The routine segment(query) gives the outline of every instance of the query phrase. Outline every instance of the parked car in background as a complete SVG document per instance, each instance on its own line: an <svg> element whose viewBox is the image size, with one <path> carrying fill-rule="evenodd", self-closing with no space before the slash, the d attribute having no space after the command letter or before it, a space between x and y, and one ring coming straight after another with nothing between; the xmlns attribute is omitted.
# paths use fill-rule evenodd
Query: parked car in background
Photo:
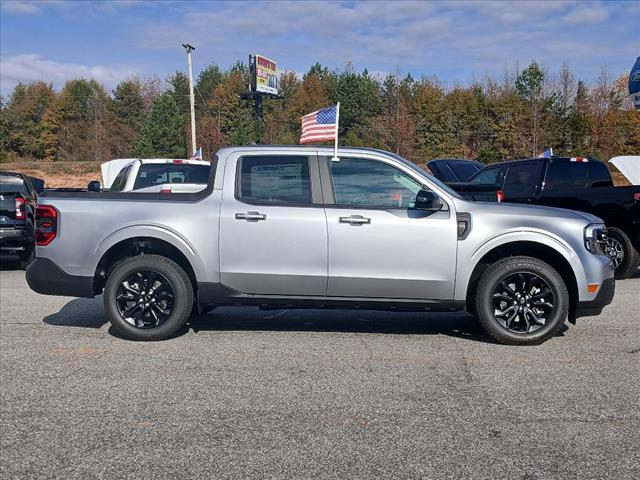
<svg viewBox="0 0 640 480"><path fill-rule="evenodd" d="M209 176L210 162L198 160L174 159L116 159L101 165L103 181L102 188L117 192L126 192L130 191L144 193L183 193L196 192L205 188ZM89 190L96 190L96 188L89 188Z"/></svg>
<svg viewBox="0 0 640 480"><path fill-rule="evenodd" d="M557 207L591 213L604 220L608 228L608 242L609 252L614 260L617 278L626 278L635 273L640 262L640 186L614 187L610 172L605 164L594 159L575 157L551 157L509 161L490 165L477 172L463 184L449 184L466 198L487 201L495 201L491 193L481 190L489 185L498 187L504 202L522 203Z"/></svg>
<svg viewBox="0 0 640 480"><path fill-rule="evenodd" d="M23 268L29 262L34 252L34 225L35 211L38 194L44 187L44 182L39 179L30 177L19 173L7 172L0 172L0 253L18 255Z"/></svg>
<svg viewBox="0 0 640 480"><path fill-rule="evenodd" d="M376 150L341 147L337 162L332 148L295 146L246 146L220 149L206 188L199 192L167 195L129 192L45 192L38 205L39 236L36 259L27 269L27 280L32 289L43 294L91 297L102 293L106 315L118 332L131 339L154 340L169 337L186 323L193 309L222 305L251 305L263 308L323 307L429 311L459 311L465 309L476 314L487 332L501 342L513 344L538 344L555 335L567 319L599 314L613 299L615 286L611 259L605 253L606 230L599 219L587 213L526 205L493 204L468 201L412 163L396 155Z"/></svg>
<svg viewBox="0 0 640 480"><path fill-rule="evenodd" d="M461 159L437 159L427 162L427 166L435 177L445 182L464 182L477 172L482 169L485 165L477 161Z"/></svg>

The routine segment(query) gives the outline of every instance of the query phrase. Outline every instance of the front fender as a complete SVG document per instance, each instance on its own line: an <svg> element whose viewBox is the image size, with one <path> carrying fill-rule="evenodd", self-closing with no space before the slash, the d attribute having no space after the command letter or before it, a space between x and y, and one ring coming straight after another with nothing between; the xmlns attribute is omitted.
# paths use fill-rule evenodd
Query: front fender
<svg viewBox="0 0 640 480"><path fill-rule="evenodd" d="M586 275L581 261L574 247L561 237L547 231L532 228L528 229L519 228L500 233L477 245L464 245L465 241L459 242L459 246L454 300L465 300L472 273L483 257L488 253L503 246L517 242L528 242L540 244L553 249L561 255L570 265L579 286L586 284Z"/></svg>

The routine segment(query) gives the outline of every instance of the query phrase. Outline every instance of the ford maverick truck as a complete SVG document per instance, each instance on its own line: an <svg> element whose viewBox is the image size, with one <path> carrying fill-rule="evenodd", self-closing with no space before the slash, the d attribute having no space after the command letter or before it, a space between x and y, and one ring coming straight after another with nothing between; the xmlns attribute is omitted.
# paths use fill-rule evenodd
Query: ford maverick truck
<svg viewBox="0 0 640 480"><path fill-rule="evenodd" d="M601 220L593 215L554 208L512 204L494 204L468 201L409 161L388 152L360 148L343 148L335 160L330 148L291 146L247 146L224 148L215 155L206 189L195 193L47 192L40 197L36 217L37 259L27 268L27 280L32 289L43 294L90 297L102 294L107 317L119 334L132 339L155 340L166 338L185 325L192 313L223 305L250 305L266 308L328 307L422 311L467 311L477 316L484 329L500 342L512 344L538 344L554 336L566 320L599 313L613 298L615 286L611 259L605 254L607 233Z"/></svg>

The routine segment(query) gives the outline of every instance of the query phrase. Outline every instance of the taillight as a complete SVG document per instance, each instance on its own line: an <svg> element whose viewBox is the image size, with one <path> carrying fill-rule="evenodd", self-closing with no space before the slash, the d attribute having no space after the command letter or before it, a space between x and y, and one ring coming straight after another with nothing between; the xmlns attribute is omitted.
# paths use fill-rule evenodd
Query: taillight
<svg viewBox="0 0 640 480"><path fill-rule="evenodd" d="M24 220L26 217L26 200L20 196L16 196L15 199L15 218L18 220Z"/></svg>
<svg viewBox="0 0 640 480"><path fill-rule="evenodd" d="M497 190L496 193L497 202L499 203L503 202L505 198L504 191L502 190Z"/></svg>
<svg viewBox="0 0 640 480"><path fill-rule="evenodd" d="M41 246L45 246L49 244L53 241L57 234L58 212L54 207L46 205L41 205L36 207L36 214L35 237L36 245Z"/></svg>

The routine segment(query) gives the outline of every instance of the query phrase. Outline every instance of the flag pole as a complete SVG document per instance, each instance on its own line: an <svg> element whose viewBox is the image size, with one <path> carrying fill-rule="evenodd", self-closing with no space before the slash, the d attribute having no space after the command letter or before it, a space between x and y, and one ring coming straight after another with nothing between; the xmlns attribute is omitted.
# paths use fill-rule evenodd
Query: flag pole
<svg viewBox="0 0 640 480"><path fill-rule="evenodd" d="M334 150L334 155L332 159L332 161L339 161L337 150L338 150L338 136L339 118L340 106L340 102L337 102L336 109L336 122L335 129Z"/></svg>

